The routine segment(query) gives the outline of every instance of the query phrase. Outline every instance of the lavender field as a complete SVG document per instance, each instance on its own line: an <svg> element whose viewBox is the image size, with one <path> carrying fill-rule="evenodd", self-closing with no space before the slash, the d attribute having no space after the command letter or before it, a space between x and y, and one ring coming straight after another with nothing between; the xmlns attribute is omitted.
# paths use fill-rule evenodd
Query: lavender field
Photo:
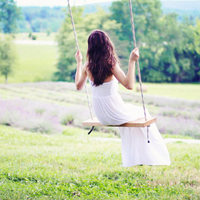
<svg viewBox="0 0 200 200"><path fill-rule="evenodd" d="M82 121L90 117L90 113L88 108L86 95L84 91L79 92L75 90L75 86L73 83L59 82L38 82L34 83L24 83L0 85L0 124L19 128L35 132L39 132L49 134L58 134L67 129L67 126L71 126L82 127ZM145 100L146 106L152 115L157 117L157 125L162 134L189 136L193 138L200 139L200 100L187 100L160 96L156 96L145 94ZM141 99L140 94L132 91L127 91L121 90L120 92L124 101L141 106ZM104 128L100 131L112 132L117 133L117 130L108 130Z"/></svg>

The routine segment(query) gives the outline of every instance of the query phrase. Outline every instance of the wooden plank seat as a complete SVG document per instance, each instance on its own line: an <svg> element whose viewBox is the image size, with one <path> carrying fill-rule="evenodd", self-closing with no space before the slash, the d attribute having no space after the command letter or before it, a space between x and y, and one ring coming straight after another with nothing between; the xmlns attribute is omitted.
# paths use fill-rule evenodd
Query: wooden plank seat
<svg viewBox="0 0 200 200"><path fill-rule="evenodd" d="M145 118L141 118L130 122L124 123L126 124L116 125L102 125L95 116L93 119L89 119L85 121L82 122L83 126L98 126L113 127L146 127L155 122L156 122L156 118L154 117L147 118L147 121L145 121Z"/></svg>

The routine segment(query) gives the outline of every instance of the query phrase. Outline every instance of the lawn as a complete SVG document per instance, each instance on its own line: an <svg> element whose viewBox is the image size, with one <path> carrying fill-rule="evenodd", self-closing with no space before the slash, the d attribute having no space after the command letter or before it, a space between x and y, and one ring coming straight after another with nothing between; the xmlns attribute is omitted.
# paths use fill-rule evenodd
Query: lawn
<svg viewBox="0 0 200 200"><path fill-rule="evenodd" d="M184 84L176 83L143 83L143 87L147 89L146 93L145 91L144 94L145 95L155 95L155 99L157 95L158 96L161 96L174 98L192 100L200 100L200 85L199 83L193 84L188 84L182 83ZM136 85L133 92L136 92L136 88L139 87L139 83L136 83ZM121 91L125 91L126 90L124 87L120 86ZM138 93L139 95L139 92Z"/></svg>
<svg viewBox="0 0 200 200"><path fill-rule="evenodd" d="M94 132L92 135L88 136L85 131L81 129L68 127L64 134L56 135L48 135L33 133L16 129L10 127L0 126L0 156L1 160L0 165L0 199L16 199L95 199L200 199L200 158L199 153L200 149L200 145L179 143L167 144L171 157L172 162L171 166L138 166L127 168L123 168L121 162L121 148L120 139L113 135Z"/></svg>
<svg viewBox="0 0 200 200"><path fill-rule="evenodd" d="M56 64L58 55L56 46L40 45L18 45L20 44L16 45L16 52L17 50L18 57L14 71L12 75L8 77L8 82L10 83L31 82L43 81L52 80L53 73L56 71ZM4 84L4 77L0 75L0 82Z"/></svg>
<svg viewBox="0 0 200 200"><path fill-rule="evenodd" d="M33 36L34 34L37 38L37 40L48 41L55 41L56 39L56 35L59 33L51 33L48 37L47 33L32 33ZM30 40L29 35L29 33L18 33L17 35L16 33L16 38L14 39L19 40Z"/></svg>

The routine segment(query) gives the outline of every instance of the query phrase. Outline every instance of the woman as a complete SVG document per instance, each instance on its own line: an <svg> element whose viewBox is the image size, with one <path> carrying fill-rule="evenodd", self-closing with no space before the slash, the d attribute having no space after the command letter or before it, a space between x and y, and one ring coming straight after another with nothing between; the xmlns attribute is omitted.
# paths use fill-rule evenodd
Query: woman
<svg viewBox="0 0 200 200"><path fill-rule="evenodd" d="M75 78L75 83L78 90L82 89L88 77L91 84L92 98L92 102L95 114L99 121L104 125L119 125L143 117L143 111L142 107L126 105L123 101L118 93L118 82L128 89L132 89L135 82L134 78L135 76L135 63L139 58L139 50L137 47L131 52L129 60L128 71L126 75L119 66L118 58L115 52L114 46L106 33L100 30L95 30L90 35L88 39L87 62L82 66L82 55L80 51L77 52L75 56L77 63L77 68ZM147 143L146 132L146 128L138 128L120 127L120 131L122 143L122 156L123 166L126 167L137 165L170 165L170 159L168 151L164 142L155 124L152 124L149 129L150 143ZM146 115L149 115L148 111Z"/></svg>

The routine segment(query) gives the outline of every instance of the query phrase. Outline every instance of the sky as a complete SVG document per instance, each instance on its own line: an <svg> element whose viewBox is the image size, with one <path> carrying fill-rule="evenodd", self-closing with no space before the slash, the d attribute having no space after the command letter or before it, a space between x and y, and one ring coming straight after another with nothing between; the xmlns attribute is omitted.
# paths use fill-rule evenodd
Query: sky
<svg viewBox="0 0 200 200"><path fill-rule="evenodd" d="M51 7L56 6L67 6L67 0L14 0L16 1L18 6L47 6ZM82 5L94 3L111 2L115 0L70 0L70 4L73 6L74 5ZM173 1L180 2L181 4L181 1L183 2L183 1L195 3L195 1L197 2L200 1L200 0L162 0L160 1L164 2L173 3Z"/></svg>
<svg viewBox="0 0 200 200"><path fill-rule="evenodd" d="M67 0L16 0L18 6L51 6L49 7L58 6L67 6L68 2ZM73 5L83 5L93 3L111 2L114 0L70 0L70 4Z"/></svg>

